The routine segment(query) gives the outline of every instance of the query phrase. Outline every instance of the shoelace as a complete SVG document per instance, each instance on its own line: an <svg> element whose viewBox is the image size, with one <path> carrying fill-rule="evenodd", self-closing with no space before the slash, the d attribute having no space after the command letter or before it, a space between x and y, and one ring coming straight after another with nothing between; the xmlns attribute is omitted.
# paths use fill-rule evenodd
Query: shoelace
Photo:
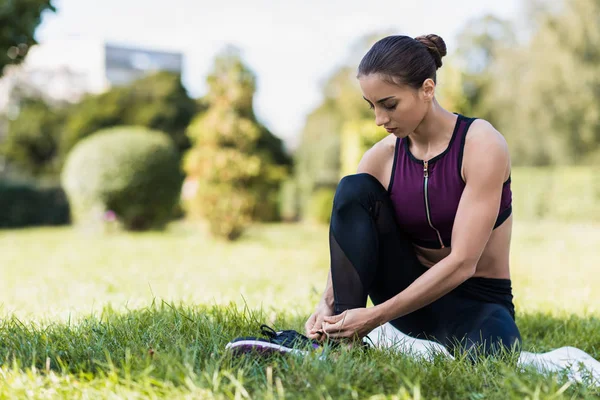
<svg viewBox="0 0 600 400"><path fill-rule="evenodd" d="M264 324L260 327L261 329L261 333L272 341L279 344L287 346L293 346L298 345L302 346L319 344L314 341L294 330L290 330L276 331L269 326Z"/></svg>

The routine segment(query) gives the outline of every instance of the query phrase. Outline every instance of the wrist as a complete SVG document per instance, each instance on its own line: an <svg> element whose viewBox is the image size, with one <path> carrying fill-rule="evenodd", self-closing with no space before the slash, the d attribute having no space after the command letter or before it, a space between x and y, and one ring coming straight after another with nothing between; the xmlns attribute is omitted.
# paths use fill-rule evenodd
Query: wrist
<svg viewBox="0 0 600 400"><path fill-rule="evenodd" d="M326 296L323 296L319 304L319 307L325 307L330 309L333 310L334 306L334 300L333 296L329 296L325 295Z"/></svg>
<svg viewBox="0 0 600 400"><path fill-rule="evenodd" d="M386 303L383 303L372 307L372 315L373 325L376 327L383 325L391 320L392 319L388 317L387 309L384 304Z"/></svg>

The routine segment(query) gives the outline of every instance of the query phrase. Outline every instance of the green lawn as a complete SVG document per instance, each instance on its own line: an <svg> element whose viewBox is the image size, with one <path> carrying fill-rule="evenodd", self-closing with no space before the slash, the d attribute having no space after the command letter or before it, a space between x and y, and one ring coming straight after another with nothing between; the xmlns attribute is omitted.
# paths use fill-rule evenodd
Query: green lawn
<svg viewBox="0 0 600 400"><path fill-rule="evenodd" d="M328 268L327 226L273 225L257 226L235 245L212 240L193 227L177 224L165 234L152 233L98 237L66 228L53 228L0 231L0 302L3 306L0 333L0 398L94 398L98 397L233 398L371 398L543 398L563 390L556 398L594 398L600 395L600 389L582 384L563 385L568 381L559 375L543 376L530 370L520 371L508 363L490 360L474 366L464 361L437 360L432 363L420 363L404 356L386 352L344 351L325 361L309 358L231 359L222 351L226 342L235 336L257 333L260 322L300 330L323 288ZM571 225L553 222L517 223L513 234L512 269L517 316L527 350L543 351L571 344L600 359L600 298L597 265L600 255L600 225Z"/></svg>

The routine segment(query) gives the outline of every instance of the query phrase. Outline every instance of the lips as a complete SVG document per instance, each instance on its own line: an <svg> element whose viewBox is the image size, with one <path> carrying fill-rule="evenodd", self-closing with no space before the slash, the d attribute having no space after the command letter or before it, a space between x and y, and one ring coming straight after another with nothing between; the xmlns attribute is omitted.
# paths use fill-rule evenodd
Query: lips
<svg viewBox="0 0 600 400"><path fill-rule="evenodd" d="M385 128L388 133L392 133L398 128Z"/></svg>

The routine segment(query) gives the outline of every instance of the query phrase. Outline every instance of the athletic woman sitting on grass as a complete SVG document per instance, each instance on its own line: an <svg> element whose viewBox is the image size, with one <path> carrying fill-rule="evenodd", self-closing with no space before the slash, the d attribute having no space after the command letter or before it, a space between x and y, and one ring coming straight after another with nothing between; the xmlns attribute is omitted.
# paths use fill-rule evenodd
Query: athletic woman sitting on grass
<svg viewBox="0 0 600 400"><path fill-rule="evenodd" d="M403 36L391 36L378 41L363 58L358 69L358 77L364 99L374 111L376 124L391 133L365 153L358 167L358 173L343 178L338 185L334 200L330 229L331 268L325 292L318 306L305 324L306 334L313 339L363 337L376 327L388 322L405 334L442 343L452 352L458 350L481 354L495 354L504 349L517 349L521 340L515 321L509 266L509 252L512 226L509 152L503 136L487 121L454 114L442 108L435 98L436 73L446 52L445 42L437 34L414 38ZM375 306L366 308L368 295Z"/></svg>

